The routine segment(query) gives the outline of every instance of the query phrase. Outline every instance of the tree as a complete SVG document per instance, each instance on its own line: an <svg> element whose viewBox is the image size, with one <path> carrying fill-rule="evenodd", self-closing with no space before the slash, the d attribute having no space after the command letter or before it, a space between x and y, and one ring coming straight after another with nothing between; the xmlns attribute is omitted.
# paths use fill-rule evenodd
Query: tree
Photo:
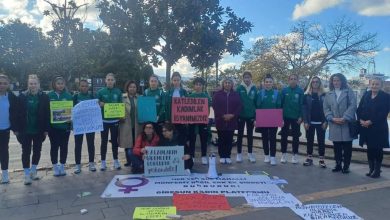
<svg viewBox="0 0 390 220"><path fill-rule="evenodd" d="M219 59L222 53L226 51L232 54L239 54L242 50L242 41L240 41L239 36L251 30L251 24L243 19L236 16L230 8L224 8L220 6L218 0L164 0L166 1L152 0L147 1L141 0L101 0L98 5L101 12L100 17L109 28L112 35L122 36L126 38L133 49L140 49L151 58L152 63L155 65L161 64L159 58L163 59L166 64L166 75L167 85L170 85L170 77L171 67L181 58L187 56L191 64L199 69L203 69L210 66Z"/></svg>
<svg viewBox="0 0 390 220"><path fill-rule="evenodd" d="M4 71L6 73L14 80L23 85L27 82L27 74L36 73L46 59L45 55L47 51L51 51L54 46L52 41L45 37L40 29L25 23L23 23L19 20L12 20L7 23L0 21L0 71Z"/></svg>
<svg viewBox="0 0 390 220"><path fill-rule="evenodd" d="M362 26L350 21L346 17L335 22L324 27L318 24L310 24L304 21L300 22L292 28L292 32L283 36L279 36L271 38L261 39L246 53L246 59L243 65L251 68L261 66L266 69L262 72L268 72L272 73L276 71L283 76L293 73L309 78L315 75L319 75L326 74L330 67L334 66L342 70L346 70L359 68L360 64L366 60L368 56L378 50L379 45L376 41L376 33L362 33ZM267 67L266 63L273 64Z"/></svg>

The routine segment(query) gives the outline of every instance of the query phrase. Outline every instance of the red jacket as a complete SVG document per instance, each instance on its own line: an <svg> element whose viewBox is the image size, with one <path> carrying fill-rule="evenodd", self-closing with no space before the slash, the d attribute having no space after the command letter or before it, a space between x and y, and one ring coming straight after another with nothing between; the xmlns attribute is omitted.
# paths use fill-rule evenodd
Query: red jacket
<svg viewBox="0 0 390 220"><path fill-rule="evenodd" d="M137 156L142 156L141 150L147 146L158 146L159 140L159 138L157 134L154 135L152 140L150 142L146 140L143 140L142 134L139 134L135 142L135 144L133 150L133 154Z"/></svg>

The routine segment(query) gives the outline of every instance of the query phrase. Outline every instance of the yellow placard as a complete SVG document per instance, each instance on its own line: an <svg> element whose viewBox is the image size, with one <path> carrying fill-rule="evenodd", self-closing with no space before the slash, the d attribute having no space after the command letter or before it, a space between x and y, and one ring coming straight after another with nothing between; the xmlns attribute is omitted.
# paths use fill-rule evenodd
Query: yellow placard
<svg viewBox="0 0 390 220"><path fill-rule="evenodd" d="M172 207L174 206L170 207L136 207L133 214L133 219L170 219L166 217L168 216L166 215L176 215L176 207Z"/></svg>
<svg viewBox="0 0 390 220"><path fill-rule="evenodd" d="M68 122L71 120L71 117L73 105L73 101L50 101L50 114L51 122L52 124Z"/></svg>
<svg viewBox="0 0 390 220"><path fill-rule="evenodd" d="M109 118L121 118L125 117L125 104L123 103L105 103L104 106L104 118L108 119Z"/></svg>

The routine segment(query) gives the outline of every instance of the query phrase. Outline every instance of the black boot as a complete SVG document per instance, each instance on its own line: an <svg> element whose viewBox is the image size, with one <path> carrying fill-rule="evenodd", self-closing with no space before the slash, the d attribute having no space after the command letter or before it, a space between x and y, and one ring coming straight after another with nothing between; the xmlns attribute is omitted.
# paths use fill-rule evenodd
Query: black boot
<svg viewBox="0 0 390 220"><path fill-rule="evenodd" d="M378 178L380 177L381 161L375 160L374 163L375 161L374 166L374 170L370 177L373 178Z"/></svg>
<svg viewBox="0 0 390 220"><path fill-rule="evenodd" d="M374 160L368 160L369 170L368 174L367 172L366 175L366 176L370 177L372 174L374 170Z"/></svg>
<svg viewBox="0 0 390 220"><path fill-rule="evenodd" d="M343 174L347 174L350 173L349 166L350 165L345 165L345 163L343 169L342 167L342 172Z"/></svg>
<svg viewBox="0 0 390 220"><path fill-rule="evenodd" d="M332 172L340 172L342 169L341 162L337 161L336 160L336 165L334 169L332 169Z"/></svg>

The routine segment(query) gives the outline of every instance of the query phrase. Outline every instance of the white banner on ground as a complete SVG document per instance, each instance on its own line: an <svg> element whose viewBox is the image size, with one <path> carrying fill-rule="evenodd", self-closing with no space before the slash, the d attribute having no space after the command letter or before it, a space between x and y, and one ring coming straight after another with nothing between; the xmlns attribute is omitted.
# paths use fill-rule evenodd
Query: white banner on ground
<svg viewBox="0 0 390 220"><path fill-rule="evenodd" d="M293 207L290 207L295 213L303 218L303 219L308 220L314 220L312 219L321 220L362 220L362 218L361 218L351 211L339 204L310 204L306 205Z"/></svg>
<svg viewBox="0 0 390 220"><path fill-rule="evenodd" d="M99 132L103 130L103 125L101 109L98 103L98 99L92 99L94 100L89 100L83 101L79 103L72 109L73 131L74 135L83 134L88 133Z"/></svg>
<svg viewBox="0 0 390 220"><path fill-rule="evenodd" d="M185 175L184 168L184 161L182 158L184 154L184 146L156 146L154 147L146 147L147 153L144 160L144 164L145 176L164 176Z"/></svg>
<svg viewBox="0 0 390 220"><path fill-rule="evenodd" d="M171 196L175 193L188 194L196 193L215 194L215 195L222 194L226 196L235 197L244 196L249 193L283 193L281 189L275 184L271 184L268 176L262 175L229 174L224 174L216 179L208 179L205 174L196 174L194 173L190 176L178 176L156 177L147 177L140 175L116 175L107 187L101 196L103 198L137 197Z"/></svg>
<svg viewBox="0 0 390 220"><path fill-rule="evenodd" d="M303 204L302 203L290 193L259 193L261 194L255 193L248 193L245 197L248 203L257 208L260 207L289 207L299 205Z"/></svg>

